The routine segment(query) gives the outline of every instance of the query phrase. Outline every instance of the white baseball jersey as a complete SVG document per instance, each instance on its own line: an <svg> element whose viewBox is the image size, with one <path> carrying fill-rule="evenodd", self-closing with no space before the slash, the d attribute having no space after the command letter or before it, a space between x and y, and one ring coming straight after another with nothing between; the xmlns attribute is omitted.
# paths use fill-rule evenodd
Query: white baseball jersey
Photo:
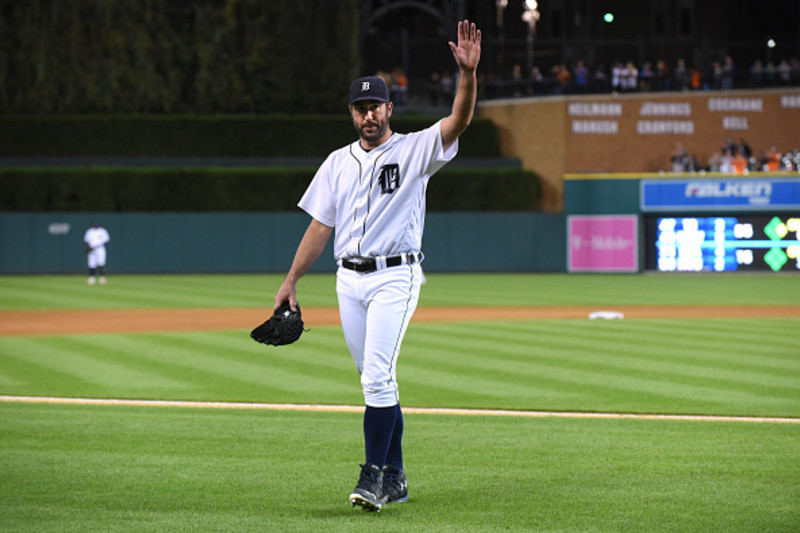
<svg viewBox="0 0 800 533"><path fill-rule="evenodd" d="M328 226L335 227L334 253L335 259L390 256L420 251L425 217L425 194L429 178L457 155L458 145L457 140L445 153L441 138L441 121L426 129L408 134L394 133L385 143L369 151L365 151L358 141L332 152L321 166L298 205L315 219Z"/></svg>
<svg viewBox="0 0 800 533"><path fill-rule="evenodd" d="M87 254L88 268L93 269L99 267L104 267L106 263L106 252L105 245L110 239L108 231L101 227L91 227L86 232L84 238L84 242L92 248Z"/></svg>
<svg viewBox="0 0 800 533"><path fill-rule="evenodd" d="M85 232L84 240L91 248L95 249L104 246L110 239L107 230L101 227L91 227Z"/></svg>

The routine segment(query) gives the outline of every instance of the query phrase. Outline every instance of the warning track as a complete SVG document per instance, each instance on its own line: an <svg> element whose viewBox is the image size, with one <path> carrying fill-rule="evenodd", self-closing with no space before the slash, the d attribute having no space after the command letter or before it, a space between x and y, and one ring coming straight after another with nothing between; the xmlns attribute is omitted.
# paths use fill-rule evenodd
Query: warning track
<svg viewBox="0 0 800 533"><path fill-rule="evenodd" d="M260 403L151 400L78 398L0 395L0 403L11 403L112 406L167 407L205 409L230 409L288 411L335 412L363 413L364 406ZM689 421L800 424L800 418L784 417L717 416L711 415L653 414L578 412L532 411L478 409L403 407L403 412L409 414L479 416L491 416L537 418L623 419Z"/></svg>

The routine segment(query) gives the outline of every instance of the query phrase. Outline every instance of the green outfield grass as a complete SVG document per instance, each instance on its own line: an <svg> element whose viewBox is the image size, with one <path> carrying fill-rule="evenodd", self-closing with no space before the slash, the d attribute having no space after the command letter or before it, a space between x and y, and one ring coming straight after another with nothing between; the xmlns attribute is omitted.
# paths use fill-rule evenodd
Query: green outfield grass
<svg viewBox="0 0 800 533"><path fill-rule="evenodd" d="M800 466L797 460L800 426L775 424L625 420L525 419L505 417L466 417L407 414L406 463L410 486L410 502L389 506L378 515L351 508L345 501L356 480L361 446L361 420L358 414L125 407L15 405L0 403L0 456L2 460L0 526L6 532L280 531L437 532L492 531L726 531L796 531L800 524Z"/></svg>
<svg viewBox="0 0 800 533"><path fill-rule="evenodd" d="M435 274L428 274L421 298L421 305L443 306L681 305L800 305L800 276L793 274L673 274L613 275L543 274ZM216 307L272 307L272 299L283 278L279 275L111 275L107 286L87 287L83 276L0 276L0 310L29 309L90 309ZM304 306L336 306L334 275L328 274L309 274L299 282L299 297Z"/></svg>
<svg viewBox="0 0 800 533"><path fill-rule="evenodd" d="M346 500L362 460L361 415L348 413L0 403L0 531L755 531L800 531L800 423L496 417L408 413L405 443L412 499L375 515L348 507ZM705 318L701 319L535 320L416 323L409 329L397 369L403 406L631 413L659 413L800 418L800 318ZM18 395L361 405L360 385L338 326L314 327L295 345L278 349L253 343L246 330L125 334L0 336L0 395ZM800 305L800 277L789 275L431 275L423 290L421 306L529 306L700 305L705 306ZM269 307L281 276L110 276L108 286L87 287L82 276L0 276L0 310ZM335 306L333 275L310 275L300 283L303 306Z"/></svg>

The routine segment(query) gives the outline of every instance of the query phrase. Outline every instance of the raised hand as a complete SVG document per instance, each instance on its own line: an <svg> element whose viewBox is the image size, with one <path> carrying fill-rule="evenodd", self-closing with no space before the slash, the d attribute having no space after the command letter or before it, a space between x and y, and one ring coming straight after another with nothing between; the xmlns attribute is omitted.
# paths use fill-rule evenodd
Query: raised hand
<svg viewBox="0 0 800 533"><path fill-rule="evenodd" d="M480 60L481 48L481 32L474 23L465 20L458 23L458 29L457 44L451 41L448 43L455 59L460 69L469 72L474 72Z"/></svg>

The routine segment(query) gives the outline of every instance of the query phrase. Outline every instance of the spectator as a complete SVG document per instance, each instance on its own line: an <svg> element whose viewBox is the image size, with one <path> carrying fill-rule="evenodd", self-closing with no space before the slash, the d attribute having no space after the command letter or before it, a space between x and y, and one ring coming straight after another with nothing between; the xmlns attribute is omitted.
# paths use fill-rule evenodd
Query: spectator
<svg viewBox="0 0 800 533"><path fill-rule="evenodd" d="M585 64L585 60L580 59L577 63L573 70L574 83L576 92L582 94L587 93L589 86L589 70Z"/></svg>
<svg viewBox="0 0 800 533"><path fill-rule="evenodd" d="M715 151L709 158L707 162L707 167L708 171L713 172L719 172L721 165L721 155L719 151Z"/></svg>
<svg viewBox="0 0 800 533"><path fill-rule="evenodd" d="M408 93L408 79L403 70L400 66L396 66L393 70L391 77L391 98L395 105L404 105L407 103Z"/></svg>
<svg viewBox="0 0 800 533"><path fill-rule="evenodd" d="M752 150L751 148L745 140L745 139L741 138L738 146L738 150L741 151L744 156L749 160L750 157L752 157Z"/></svg>
<svg viewBox="0 0 800 533"><path fill-rule="evenodd" d="M633 62L629 61L626 64L623 70L623 79L624 89L628 92L635 92L638 88L638 81L639 75L638 70L635 66Z"/></svg>
<svg viewBox="0 0 800 533"><path fill-rule="evenodd" d="M788 61L784 57L780 62L776 69L777 75L778 80L781 85L789 85L791 82L791 68Z"/></svg>
<svg viewBox="0 0 800 533"><path fill-rule="evenodd" d="M644 91L650 92L653 87L653 79L655 74L652 68L652 62L645 62L642 66L639 75L639 90Z"/></svg>
<svg viewBox="0 0 800 533"><path fill-rule="evenodd" d="M511 79L512 84L511 89L512 94L514 97L518 97L522 96L525 91L525 81L523 80L522 69L521 64L514 64L512 68Z"/></svg>
<svg viewBox="0 0 800 533"><path fill-rule="evenodd" d="M776 80L776 76L777 70L775 65L773 61L768 61L765 70L765 85L770 87L775 85Z"/></svg>
<svg viewBox="0 0 800 533"><path fill-rule="evenodd" d="M543 91L543 87L544 79L542 74L539 68L534 66L531 71L530 76L531 86L533 94L541 94Z"/></svg>
<svg viewBox="0 0 800 533"><path fill-rule="evenodd" d="M677 62L674 74L675 82L676 86L676 90L685 91L689 89L690 78L689 77L689 73L684 59L680 58Z"/></svg>
<svg viewBox="0 0 800 533"><path fill-rule="evenodd" d="M455 86L455 82L450 70L446 70L441 73L440 79L440 92L447 102L454 94Z"/></svg>
<svg viewBox="0 0 800 533"><path fill-rule="evenodd" d="M563 64L553 66L552 72L555 82L553 90L553 94L565 94L569 92L572 76L568 68Z"/></svg>
<svg viewBox="0 0 800 533"><path fill-rule="evenodd" d="M722 66L721 87L724 90L731 90L734 86L734 79L735 67L731 56L726 56L726 57Z"/></svg>
<svg viewBox="0 0 800 533"><path fill-rule="evenodd" d="M690 86L692 90L698 90L702 89L702 76L700 71L695 68L690 68Z"/></svg>
<svg viewBox="0 0 800 533"><path fill-rule="evenodd" d="M734 157L732 153L726 150L723 150L719 162L719 171L725 173L731 173L733 168L733 159Z"/></svg>
<svg viewBox="0 0 800 533"><path fill-rule="evenodd" d="M655 80L655 87L657 91L667 91L671 89L670 77L669 68L665 61L659 60L656 65Z"/></svg>
<svg viewBox="0 0 800 533"><path fill-rule="evenodd" d="M711 71L712 77L713 82L712 83L714 89L719 90L722 88L722 81L723 69L722 64L718 61L714 61L712 65Z"/></svg>
<svg viewBox="0 0 800 533"><path fill-rule="evenodd" d="M671 156L672 172L676 173L680 173L689 171L691 166L691 161L688 152L684 146L679 143Z"/></svg>
<svg viewBox="0 0 800 533"><path fill-rule="evenodd" d="M748 164L748 159L744 155L743 150L738 150L732 160L731 165L731 171L735 174L743 175L747 173L749 169Z"/></svg>
<svg viewBox="0 0 800 533"><path fill-rule="evenodd" d="M750 69L750 85L755 88L762 87L764 83L764 69L761 60L756 59L752 65Z"/></svg>
<svg viewBox="0 0 800 533"><path fill-rule="evenodd" d="M735 143L732 138L727 138L722 146L722 150L723 154L727 153L732 156L735 154L737 147Z"/></svg>
<svg viewBox="0 0 800 533"><path fill-rule="evenodd" d="M623 76L623 72L624 68L621 62L615 61L612 68L611 82L611 86L612 92L619 92L623 90L622 80Z"/></svg>
<svg viewBox="0 0 800 533"><path fill-rule="evenodd" d="M431 74L427 85L430 104L434 106L438 106L441 98L440 75L438 71L433 71Z"/></svg>
<svg viewBox="0 0 800 533"><path fill-rule="evenodd" d="M780 170L781 161L782 157L780 152L778 152L775 146L771 146L763 159L762 169L765 171L776 171Z"/></svg>
<svg viewBox="0 0 800 533"><path fill-rule="evenodd" d="M767 65L764 69L764 83L767 87L771 87L775 85L775 80L777 76L778 70L774 63L771 61L767 61Z"/></svg>
<svg viewBox="0 0 800 533"><path fill-rule="evenodd" d="M605 70L604 65L600 64L595 70L592 80L592 90L595 92L607 92L609 88L608 78Z"/></svg>
<svg viewBox="0 0 800 533"><path fill-rule="evenodd" d="M793 85L800 85L800 61L795 57L791 57L790 61L791 81Z"/></svg>

